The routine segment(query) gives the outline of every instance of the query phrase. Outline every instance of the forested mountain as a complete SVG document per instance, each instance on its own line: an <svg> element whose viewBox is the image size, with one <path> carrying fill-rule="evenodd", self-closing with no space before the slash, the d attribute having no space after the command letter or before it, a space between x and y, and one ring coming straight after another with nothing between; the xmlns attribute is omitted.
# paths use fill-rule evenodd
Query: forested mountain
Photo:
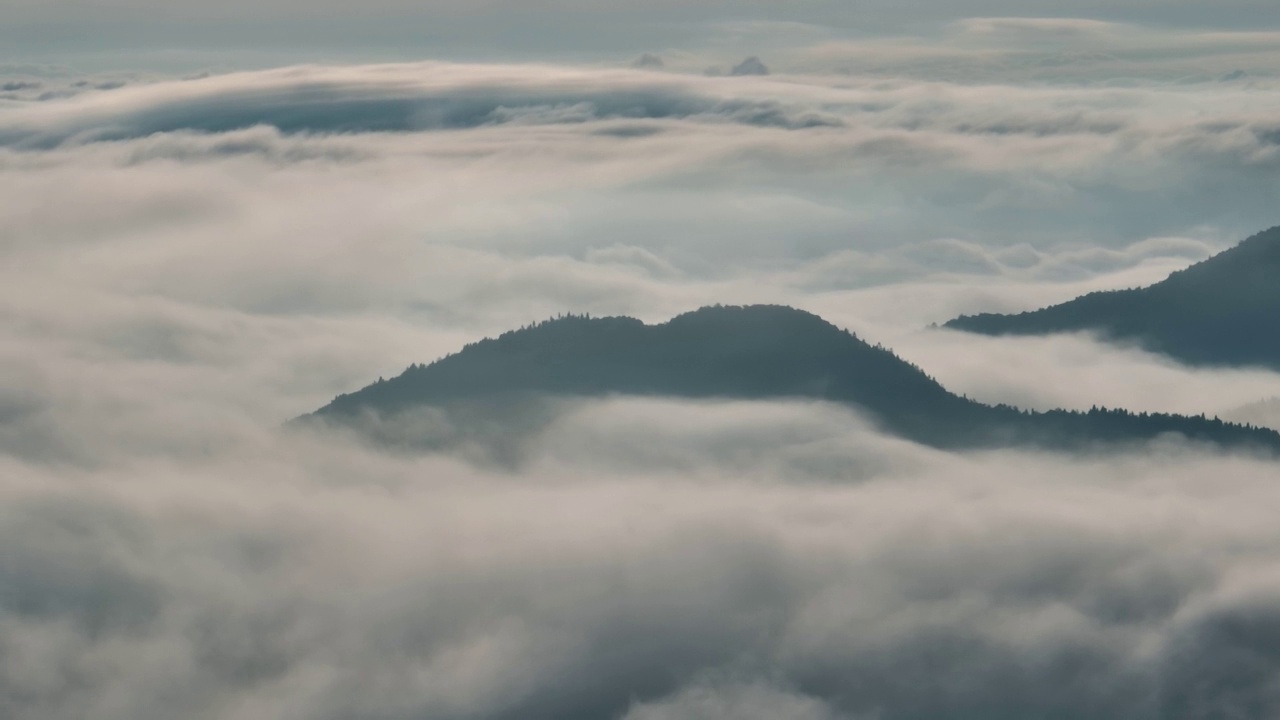
<svg viewBox="0 0 1280 720"><path fill-rule="evenodd" d="M1261 366L1280 370L1280 226L1249 238L1236 247L1182 271L1153 286L1138 289L1092 293L1060 305L1015 315L985 314L959 317L945 324L948 328L989 335L1038 335L1061 332L1094 331L1108 339L1134 342L1145 348L1193 365Z"/></svg>
<svg viewBox="0 0 1280 720"><path fill-rule="evenodd" d="M1036 413L984 405L953 394L922 371L885 349L872 345L810 313L779 306L726 307L716 306L681 315L664 324L648 325L632 318L563 317L486 339L429 365L413 365L401 375L340 397L304 420L347 423L374 416L387 423L415 408L479 404L499 414L523 398L623 395L740 399L814 399L854 405L890 433L935 447L994 447L1023 444L1063 447L1142 441L1170 433L1231 446L1256 446L1280 450L1280 434L1200 417L1136 414L1120 410Z"/></svg>

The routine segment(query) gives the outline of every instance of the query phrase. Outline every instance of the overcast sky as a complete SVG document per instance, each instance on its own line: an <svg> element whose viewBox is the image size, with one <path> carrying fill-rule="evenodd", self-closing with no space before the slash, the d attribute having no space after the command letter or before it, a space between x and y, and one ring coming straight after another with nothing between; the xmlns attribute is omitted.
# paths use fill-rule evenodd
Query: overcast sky
<svg viewBox="0 0 1280 720"><path fill-rule="evenodd" d="M945 0L906 3L888 0L767 2L744 0L665 0L646 4L616 0L483 0L478 2L373 0L356 4L334 0L290 0L205 2L201 0L4 0L0 41L10 59L91 56L96 62L165 65L218 62L220 67L268 64L280 58L313 60L442 57L477 60L547 58L606 59L619 53L667 50L701 51L709 44L732 43L738 27L754 22L791 25L780 34L794 33L797 25L808 26L808 32L857 37L900 35L936 36L957 20L976 17L1092 18L1161 27L1256 30L1280 25L1280 6L1265 0L1224 0L1210 4L1196 0Z"/></svg>

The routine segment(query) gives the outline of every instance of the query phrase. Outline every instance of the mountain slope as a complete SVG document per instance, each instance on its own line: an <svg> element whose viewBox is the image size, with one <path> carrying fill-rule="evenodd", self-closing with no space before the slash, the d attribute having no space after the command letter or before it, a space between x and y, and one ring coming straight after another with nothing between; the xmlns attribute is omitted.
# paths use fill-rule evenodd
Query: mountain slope
<svg viewBox="0 0 1280 720"><path fill-rule="evenodd" d="M632 318L561 318L476 343L427 366L413 366L400 376L339 397L304 420L354 424L372 414L386 421L418 408L480 403L500 413L528 396L580 397L626 395L751 399L805 398L848 404L870 416L890 433L936 447L990 447L1024 443L1067 448L1105 442L1143 441L1169 432L1226 445L1280 448L1280 434L1205 419L1163 415L1136 415L1121 411L1028 413L1007 407L990 407L952 394L918 368L809 313L778 306L718 307L704 308L652 327Z"/></svg>
<svg viewBox="0 0 1280 720"><path fill-rule="evenodd" d="M1260 366L1280 370L1280 226L1249 238L1236 247L1180 272L1153 286L1130 290L1092 293L1060 305L1014 315L986 314L959 317L945 324L947 328L988 335L1040 335L1060 332L1093 331L1108 339L1135 342L1145 348L1193 365Z"/></svg>

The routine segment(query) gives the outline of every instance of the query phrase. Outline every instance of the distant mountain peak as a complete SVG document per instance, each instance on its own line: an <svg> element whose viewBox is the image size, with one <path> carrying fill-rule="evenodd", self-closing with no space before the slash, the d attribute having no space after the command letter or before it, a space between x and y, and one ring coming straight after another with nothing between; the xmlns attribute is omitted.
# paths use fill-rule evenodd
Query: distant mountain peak
<svg viewBox="0 0 1280 720"><path fill-rule="evenodd" d="M752 56L745 59L730 69L729 74L732 76L763 76L771 74L769 69L757 56Z"/></svg>
<svg viewBox="0 0 1280 720"><path fill-rule="evenodd" d="M1280 370L1280 226L1257 234L1215 256L1170 275L1166 280L1146 288L1092 293L1059 305L1018 314L985 314L961 316L945 324L947 328L988 335L1043 335L1062 332L1094 332L1106 339L1132 343L1192 365L1257 366Z"/></svg>
<svg viewBox="0 0 1280 720"><path fill-rule="evenodd" d="M665 68L665 63L661 57L652 53L644 53L632 62L631 67L638 69L660 70Z"/></svg>

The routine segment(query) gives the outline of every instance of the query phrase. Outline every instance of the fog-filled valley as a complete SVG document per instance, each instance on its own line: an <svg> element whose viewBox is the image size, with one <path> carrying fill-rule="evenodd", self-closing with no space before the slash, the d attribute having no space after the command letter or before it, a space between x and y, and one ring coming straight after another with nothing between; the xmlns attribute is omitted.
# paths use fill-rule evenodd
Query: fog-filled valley
<svg viewBox="0 0 1280 720"><path fill-rule="evenodd" d="M1251 715L1275 706L1270 640L1275 627L1275 463L1190 450L1173 443L1106 460L999 451L958 457L878 436L846 410L827 406L618 400L583 404L541 431L515 471L446 456L389 455L326 439L260 437L208 450L86 467L5 461L5 710L11 717L634 717L1080 717L1185 717L1184 707L1209 706Z"/></svg>
<svg viewBox="0 0 1280 720"><path fill-rule="evenodd" d="M1131 2L1091 19L997 17L1017 10L975 1L921 30L880 12L877 29L846 33L827 4L803 3L793 24L747 2L730 18L704 3L651 9L656 18L616 52L538 53L539 44L589 47L584 35L529 38L520 52L426 61L281 44L288 61L229 51L206 72L187 67L210 56L142 49L112 67L101 48L77 48L65 65L37 52L0 68L0 716L14 720L467 719L701 720L1182 719L1267 718L1280 712L1280 461L1256 443L1218 444L1159 429L1111 443L943 442L927 432L949 407L948 432L975 431L988 405L1042 413L1103 407L1280 429L1280 364L1186 361L1090 325L1035 335L971 334L943 327L956 317L1030 312L1094 293L1151 286L1280 223L1280 56L1274 33L1242 22L1209 26L1190 4L1172 2L1159 22ZM706 327L680 337L698 352L654 353L653 330L706 306L787 306L780 328L817 316L836 345L816 374L791 335L730 347ZM424 375L423 367L511 330L585 317L632 317L628 337L575 345L551 335L542 351L455 362L456 375ZM359 405L364 429L290 422L365 389L401 407ZM73 37L42 3L19 3L12 17L35 37ZM764 382L706 350L772 362ZM694 13L701 35L649 36ZM416 400L462 392L479 404L438 406ZM888 374L855 373L846 358L875 358ZM1269 295L1238 317L1275 320ZM169 17L222 22L180 2ZM144 32L103 21L104 38ZM920 387L936 395L900 418ZM489 398L488 384L534 394ZM449 28L483 22L459 9ZM584 19L571 2L545 10Z"/></svg>

